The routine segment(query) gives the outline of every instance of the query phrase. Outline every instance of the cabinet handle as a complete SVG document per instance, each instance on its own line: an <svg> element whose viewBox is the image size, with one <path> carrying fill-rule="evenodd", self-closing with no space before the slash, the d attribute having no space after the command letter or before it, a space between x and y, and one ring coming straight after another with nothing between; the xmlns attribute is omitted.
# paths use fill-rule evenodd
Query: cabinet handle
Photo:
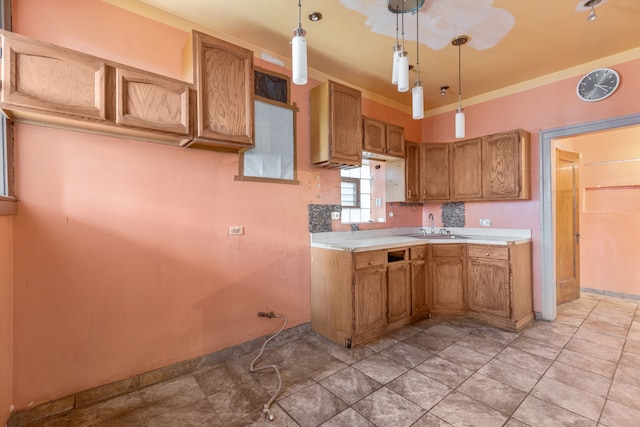
<svg viewBox="0 0 640 427"><path fill-rule="evenodd" d="M408 190L408 199L412 198L411 197L411 190Z"/></svg>
<svg viewBox="0 0 640 427"><path fill-rule="evenodd" d="M489 253L487 252L486 251L485 256L489 256Z"/></svg>
<svg viewBox="0 0 640 427"><path fill-rule="evenodd" d="M375 264L376 263L372 260L369 260L368 265L370 265L370 266Z"/></svg>

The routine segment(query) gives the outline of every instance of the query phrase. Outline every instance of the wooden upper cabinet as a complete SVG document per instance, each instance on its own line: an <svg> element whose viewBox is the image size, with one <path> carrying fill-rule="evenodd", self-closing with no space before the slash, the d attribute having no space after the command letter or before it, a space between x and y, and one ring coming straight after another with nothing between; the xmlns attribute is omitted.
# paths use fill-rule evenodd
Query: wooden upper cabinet
<svg viewBox="0 0 640 427"><path fill-rule="evenodd" d="M469 200L480 199L482 196L482 138L473 139L455 142L451 146L451 200Z"/></svg>
<svg viewBox="0 0 640 427"><path fill-rule="evenodd" d="M361 95L360 91L332 81L327 81L311 90L310 94L311 162L314 166L340 168L360 166L362 157L362 134Z"/></svg>
<svg viewBox="0 0 640 427"><path fill-rule="evenodd" d="M363 117L363 124L364 131L363 136L363 145L364 151L396 157L405 158L405 152L404 128L366 117Z"/></svg>
<svg viewBox="0 0 640 427"><path fill-rule="evenodd" d="M67 49L40 42L9 32L2 32L3 70L1 100L3 111L18 111L28 116L29 112L40 114L44 113L67 118L101 121L106 119L106 63L97 58Z"/></svg>
<svg viewBox="0 0 640 427"><path fill-rule="evenodd" d="M514 131L482 137L483 199L530 199L530 135L522 130L514 130Z"/></svg>
<svg viewBox="0 0 640 427"><path fill-rule="evenodd" d="M191 140L189 101L192 90L190 84L64 48L41 42L13 33L2 31L3 65L2 87L0 102L2 108L13 120L109 135L113 135L174 145L183 145Z"/></svg>
<svg viewBox="0 0 640 427"><path fill-rule="evenodd" d="M407 142L406 145L405 170L405 180L406 200L409 201L418 202L420 199L420 145L412 142Z"/></svg>
<svg viewBox="0 0 640 427"><path fill-rule="evenodd" d="M116 112L115 119L117 124L121 125L153 130L187 136L190 134L189 88L187 84L160 78L144 72L120 68L116 68Z"/></svg>
<svg viewBox="0 0 640 427"><path fill-rule="evenodd" d="M196 133L194 142L189 147L238 152L241 152L254 147L253 52L214 37L194 31L194 60L195 82L197 93Z"/></svg>
<svg viewBox="0 0 640 427"><path fill-rule="evenodd" d="M449 172L450 156L450 143L430 143L428 144L422 144L420 148L421 152L421 160L420 183L421 192L420 197L422 201L446 201L450 200L450 176Z"/></svg>

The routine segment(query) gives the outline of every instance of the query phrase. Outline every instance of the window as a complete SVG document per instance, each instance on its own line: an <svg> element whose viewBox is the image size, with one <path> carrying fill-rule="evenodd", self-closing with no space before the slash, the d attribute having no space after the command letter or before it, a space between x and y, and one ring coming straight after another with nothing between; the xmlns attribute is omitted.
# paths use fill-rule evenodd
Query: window
<svg viewBox="0 0 640 427"><path fill-rule="evenodd" d="M12 143L11 124L5 116L1 114L0 121L0 196L11 196L13 191L12 184L12 170L13 164L11 156L12 152ZM0 0L0 28L11 31L11 0Z"/></svg>
<svg viewBox="0 0 640 427"><path fill-rule="evenodd" d="M241 154L239 162L239 172L235 180L248 181L260 181L297 184L296 169L296 146L295 142L296 116L297 109L295 105L289 105L290 99L289 80L287 76L258 69L254 73L254 90L255 94L254 109L255 137L255 147Z"/></svg>
<svg viewBox="0 0 640 427"><path fill-rule="evenodd" d="M371 222L371 198L372 178L370 165L363 162L363 166L356 168L341 170L341 203L343 207L341 217L343 223L350 223Z"/></svg>

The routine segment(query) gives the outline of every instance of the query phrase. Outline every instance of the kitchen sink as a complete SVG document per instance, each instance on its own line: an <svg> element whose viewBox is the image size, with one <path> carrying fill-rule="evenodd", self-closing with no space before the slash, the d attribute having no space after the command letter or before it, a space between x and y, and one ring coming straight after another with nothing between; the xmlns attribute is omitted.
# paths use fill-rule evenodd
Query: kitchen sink
<svg viewBox="0 0 640 427"><path fill-rule="evenodd" d="M465 239L466 237L454 235L438 234L411 234L406 236L409 237L428 240L442 240L461 239Z"/></svg>

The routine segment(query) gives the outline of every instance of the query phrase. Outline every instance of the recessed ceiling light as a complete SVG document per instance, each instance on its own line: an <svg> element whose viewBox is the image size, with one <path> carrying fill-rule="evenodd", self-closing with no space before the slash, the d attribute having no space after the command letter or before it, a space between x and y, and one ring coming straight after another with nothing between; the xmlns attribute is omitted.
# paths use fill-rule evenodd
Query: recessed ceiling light
<svg viewBox="0 0 640 427"><path fill-rule="evenodd" d="M321 20L323 16L322 13L318 12L313 12L308 15L309 20L313 22L316 22Z"/></svg>

